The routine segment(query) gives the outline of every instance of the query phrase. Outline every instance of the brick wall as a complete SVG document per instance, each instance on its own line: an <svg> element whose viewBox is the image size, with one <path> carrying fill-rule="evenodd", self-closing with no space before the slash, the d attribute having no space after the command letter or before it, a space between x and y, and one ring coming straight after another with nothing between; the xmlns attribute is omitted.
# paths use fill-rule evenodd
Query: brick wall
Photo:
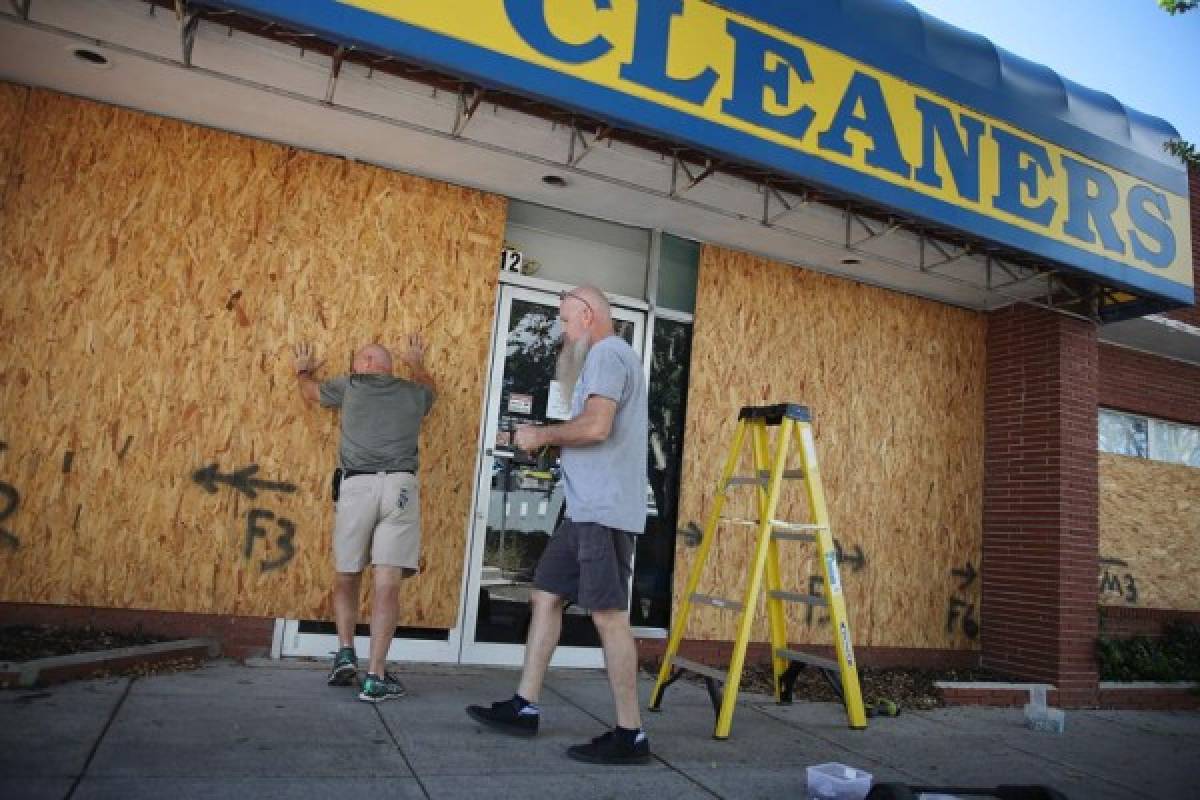
<svg viewBox="0 0 1200 800"><path fill-rule="evenodd" d="M1054 684L1062 693L1064 705L1086 705L1095 702L1097 679L1093 653L1098 617L1095 578L1098 566L1097 432L1096 419L1098 356L1096 329L1092 324L1032 307L1014 306L989 315L987 392L985 410L985 467L981 637L983 666L1019 679Z"/></svg>
<svg viewBox="0 0 1200 800"><path fill-rule="evenodd" d="M116 632L141 632L146 634L174 638L211 637L219 643L222 656L238 659L267 656L270 652L274 628L274 618L185 613L16 603L0 603L0 624L51 625L76 628L85 627Z"/></svg>
<svg viewBox="0 0 1200 800"><path fill-rule="evenodd" d="M1101 606L1099 613L1099 631L1101 635L1111 638L1130 638L1134 636L1147 636L1153 638L1160 638L1169 624L1175 621L1200 624L1200 611L1181 611L1165 609Z"/></svg>
<svg viewBox="0 0 1200 800"><path fill-rule="evenodd" d="M1100 344L1099 402L1102 406L1190 424L1200 424L1200 367L1154 356L1108 344Z"/></svg>
<svg viewBox="0 0 1200 800"><path fill-rule="evenodd" d="M1200 298L1200 169L1193 167L1189 170L1190 207L1192 239L1192 251L1194 275L1194 283ZM1190 308L1169 312L1166 316L1200 327L1200 304Z"/></svg>

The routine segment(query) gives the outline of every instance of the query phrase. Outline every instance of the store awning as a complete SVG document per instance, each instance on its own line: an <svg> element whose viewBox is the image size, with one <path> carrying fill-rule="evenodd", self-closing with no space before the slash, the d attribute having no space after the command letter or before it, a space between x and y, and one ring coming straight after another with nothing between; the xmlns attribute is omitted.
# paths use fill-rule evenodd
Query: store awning
<svg viewBox="0 0 1200 800"><path fill-rule="evenodd" d="M520 200L670 233L983 312L1023 301L1107 322L1188 304L1194 300L1185 171L1160 148L1174 133L1166 123L1146 117L893 0L773 2L673 0L448 0L405 4L380 0L114 0L85 4L43 1L0 6L0 78L478 188Z"/></svg>
<svg viewBox="0 0 1200 800"><path fill-rule="evenodd" d="M557 4L541 0L446 0L436 3L395 3L382 0L204 0L207 6L230 8L317 34L340 45L385 54L566 108L614 126L668 139L728 162L757 167L914 222L941 227L1037 257L1080 279L1075 291L1089 296L1100 315L1112 318L1194 302L1186 170L1161 147L1177 134L1167 122L1138 112L896 0L827 0L806 3L727 0L718 5L700 0L586 0Z"/></svg>

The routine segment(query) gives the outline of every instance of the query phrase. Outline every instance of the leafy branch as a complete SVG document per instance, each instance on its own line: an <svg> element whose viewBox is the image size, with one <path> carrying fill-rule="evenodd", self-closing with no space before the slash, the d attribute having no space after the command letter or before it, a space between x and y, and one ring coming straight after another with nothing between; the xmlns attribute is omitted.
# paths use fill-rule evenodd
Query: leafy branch
<svg viewBox="0 0 1200 800"><path fill-rule="evenodd" d="M1200 6L1200 0L1158 0L1159 7L1171 15L1186 13Z"/></svg>
<svg viewBox="0 0 1200 800"><path fill-rule="evenodd" d="M1200 152L1194 144L1180 139L1164 142L1163 146L1164 150L1178 158L1186 164L1200 169Z"/></svg>
<svg viewBox="0 0 1200 800"><path fill-rule="evenodd" d="M1195 145L1183 139L1166 141L1163 146L1165 151L1179 158L1185 165L1200 168L1200 153ZM1200 0L1157 0L1161 9L1172 15L1181 14L1196 9L1200 4Z"/></svg>

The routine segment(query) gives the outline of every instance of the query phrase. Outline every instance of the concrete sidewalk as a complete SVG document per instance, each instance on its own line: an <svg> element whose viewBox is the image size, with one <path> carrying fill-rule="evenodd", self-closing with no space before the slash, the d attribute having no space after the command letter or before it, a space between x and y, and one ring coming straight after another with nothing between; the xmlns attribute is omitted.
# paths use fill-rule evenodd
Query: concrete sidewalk
<svg viewBox="0 0 1200 800"><path fill-rule="evenodd" d="M580 764L565 757L565 748L602 732L611 722L611 704L603 672L570 670L552 671L543 700L542 733L534 740L515 739L480 728L465 715L464 706L511 696L517 677L513 670L417 665L400 668L411 696L375 707L355 700L355 689L324 686L325 665L287 661L244 666L218 661L194 672L80 682L45 689L0 692L0 797L35 800L42 798L204 798L573 798L805 798L805 766L836 760L869 771L878 779L916 784L993 786L999 783L1043 783L1057 787L1073 800L1200 798L1200 712L1068 711L1065 735L1026 731L1019 710L949 708L872 720L868 731L849 731L840 707L820 702L779 707L767 696L745 695L735 716L732 737L723 743L712 739L713 713L704 689L681 682L668 689L662 713L645 715L656 760L651 766L616 768Z"/></svg>

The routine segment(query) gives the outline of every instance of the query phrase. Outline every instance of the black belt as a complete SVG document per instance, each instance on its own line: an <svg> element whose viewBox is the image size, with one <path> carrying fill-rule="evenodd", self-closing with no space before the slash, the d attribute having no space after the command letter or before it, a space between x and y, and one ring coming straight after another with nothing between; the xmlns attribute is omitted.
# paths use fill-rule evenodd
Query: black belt
<svg viewBox="0 0 1200 800"><path fill-rule="evenodd" d="M408 474L412 475L416 474L409 470L357 470L341 469L341 474L342 478L347 478L364 475L373 475L381 473L386 474Z"/></svg>

